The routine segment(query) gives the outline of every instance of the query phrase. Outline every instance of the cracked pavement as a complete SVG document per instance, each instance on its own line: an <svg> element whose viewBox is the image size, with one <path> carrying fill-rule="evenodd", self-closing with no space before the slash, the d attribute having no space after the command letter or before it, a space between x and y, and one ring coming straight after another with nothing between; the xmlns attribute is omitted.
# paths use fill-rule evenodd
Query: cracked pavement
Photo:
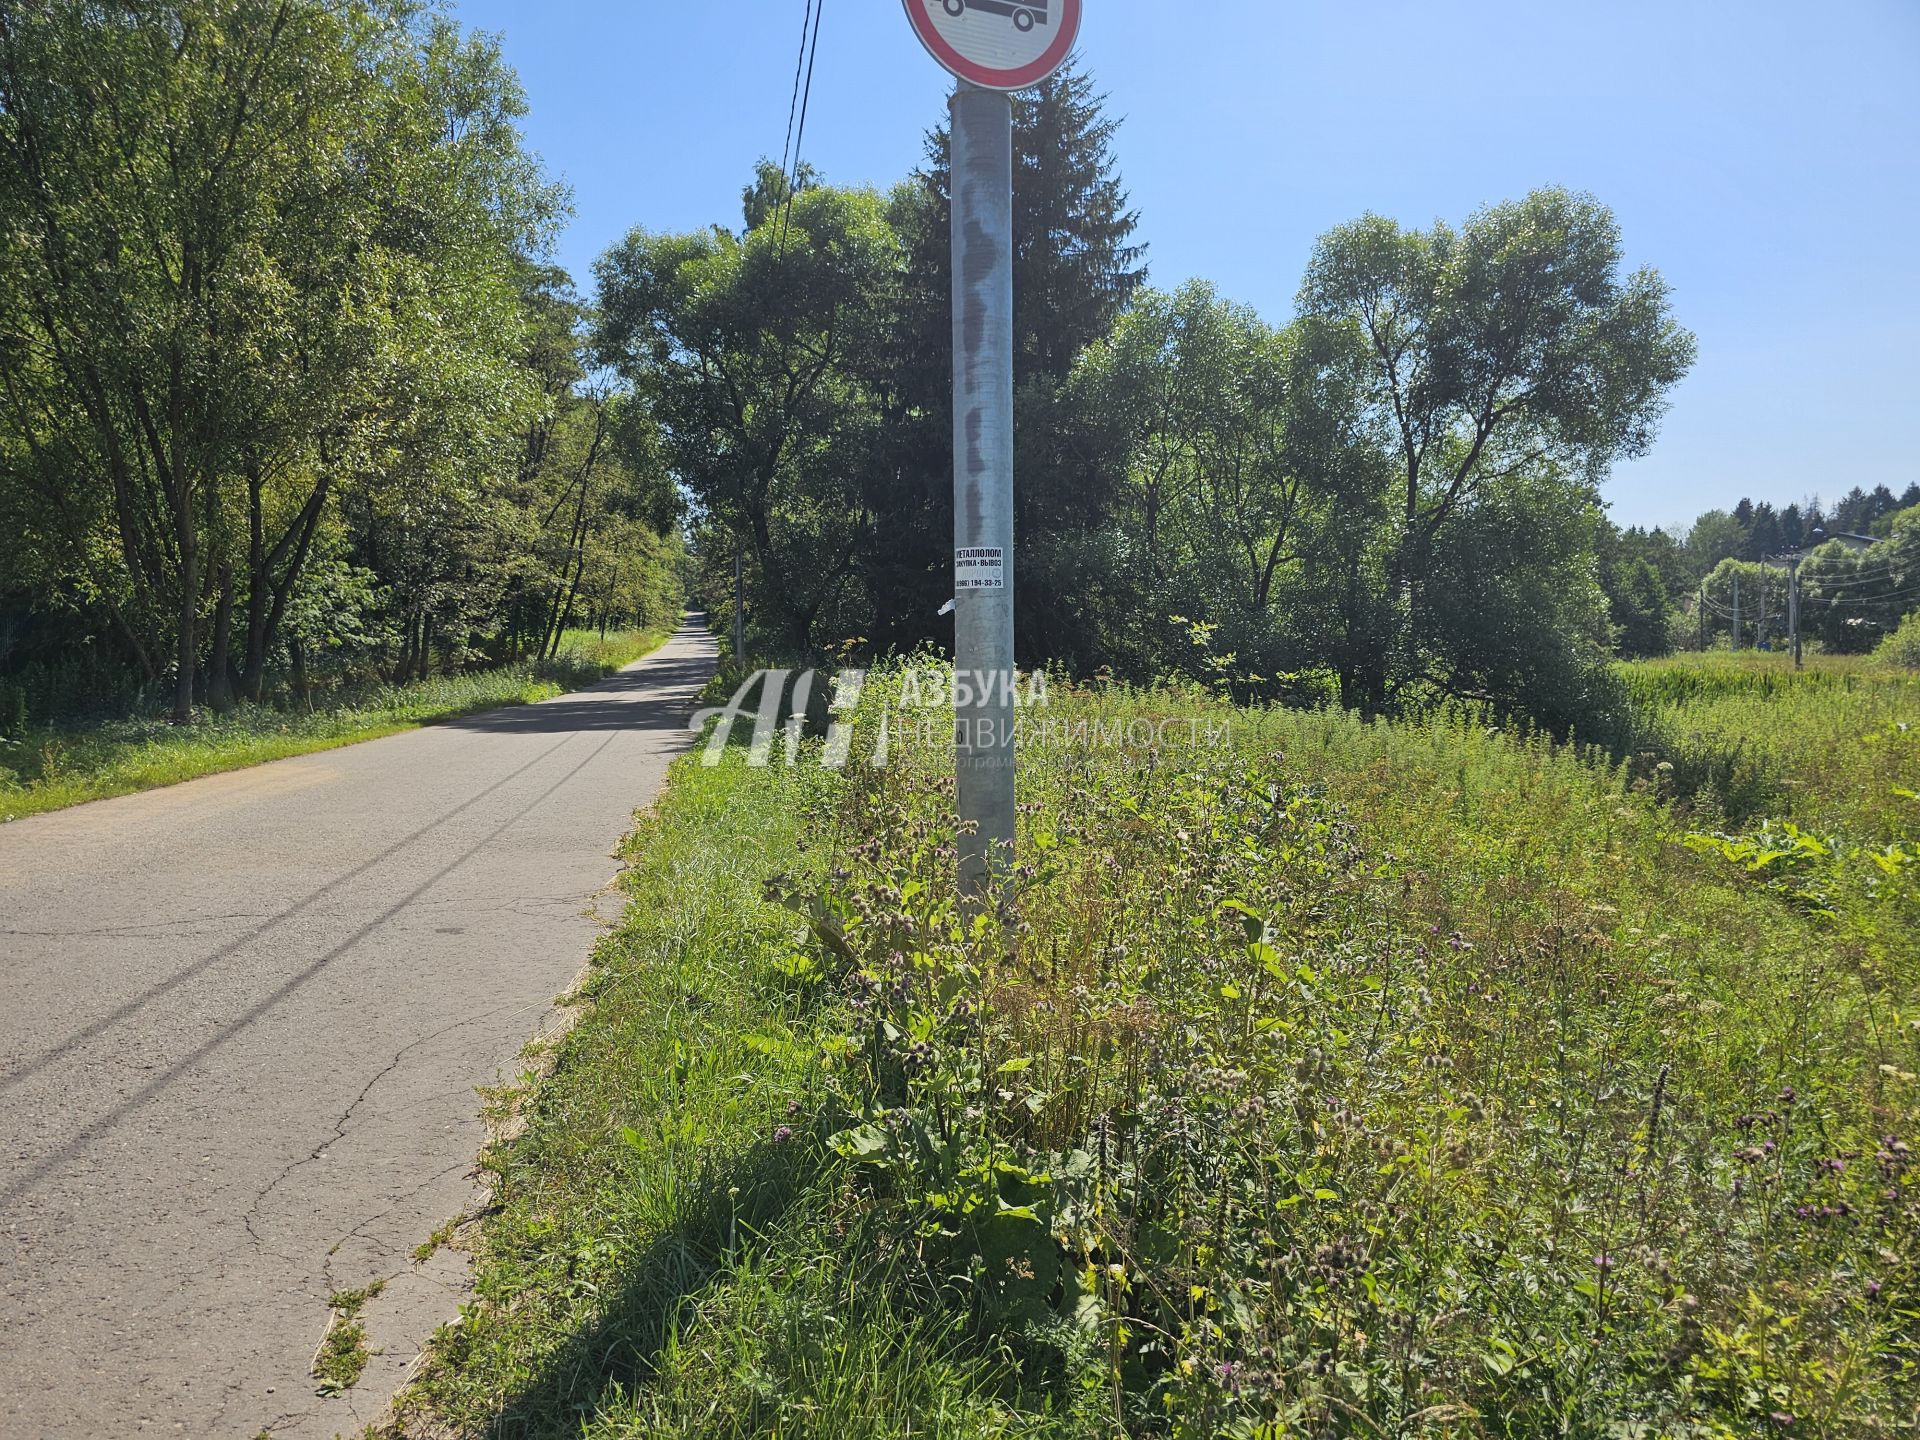
<svg viewBox="0 0 1920 1440"><path fill-rule="evenodd" d="M433 1326L453 1318L464 1292L465 1260L445 1252L416 1264L414 1247L476 1200L472 1161L486 1138L475 1089L513 1078L521 1049L589 958L618 842L659 789L713 661L712 639L692 623L653 656L604 685L559 699L0 826L0 1438L119 1435L332 1437L374 1420ZM362 1316L382 1352L351 1395L321 1400L307 1369L328 1320L328 1296L380 1277L390 1283Z"/></svg>

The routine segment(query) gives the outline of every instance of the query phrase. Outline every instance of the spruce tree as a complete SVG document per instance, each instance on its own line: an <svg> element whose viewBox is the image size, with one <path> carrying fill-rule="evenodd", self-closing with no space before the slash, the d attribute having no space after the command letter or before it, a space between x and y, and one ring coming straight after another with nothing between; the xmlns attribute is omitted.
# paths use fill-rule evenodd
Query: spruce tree
<svg viewBox="0 0 1920 1440"><path fill-rule="evenodd" d="M1619 652L1628 657L1665 656L1671 648L1668 626L1668 614L1671 604L1669 593L1657 570L1643 557L1623 563L1613 574L1608 588L1612 620L1617 632Z"/></svg>
<svg viewBox="0 0 1920 1440"><path fill-rule="evenodd" d="M1056 434L1067 419L1058 414L1054 394L1083 348L1105 335L1145 276L1144 248L1133 241L1137 218L1115 169L1112 144L1118 122L1105 116L1091 76L1071 64L1048 81L1014 98L1015 368L1018 422L1016 583L1022 586L1019 645L1024 660L1061 656L1069 626L1035 628L1065 602L1057 560L1066 540L1060 526L1083 529L1102 522L1098 475L1066 456ZM867 502L875 521L873 543L861 562L868 590L878 602L870 637L875 649L908 648L924 640L949 643L952 625L934 614L951 592L952 477L951 390L950 136L944 124L928 134L925 166L894 194L891 217L909 256L892 326L891 363L880 377L891 447L884 463L874 466Z"/></svg>
<svg viewBox="0 0 1920 1440"><path fill-rule="evenodd" d="M1082 350L1107 332L1145 276L1144 247L1132 242L1138 218L1115 171L1111 145L1119 122L1102 114L1104 97L1095 93L1091 76L1071 66L1032 91L1016 97L1014 204L1017 385L1036 373L1063 380Z"/></svg>

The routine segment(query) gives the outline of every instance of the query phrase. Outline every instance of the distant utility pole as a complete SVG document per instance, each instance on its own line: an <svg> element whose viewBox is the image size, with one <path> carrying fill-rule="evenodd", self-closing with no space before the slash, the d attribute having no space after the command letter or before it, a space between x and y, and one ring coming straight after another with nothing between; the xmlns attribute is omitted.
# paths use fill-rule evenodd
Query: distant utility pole
<svg viewBox="0 0 1920 1440"><path fill-rule="evenodd" d="M1697 608L1699 629L1699 648L1703 653L1708 647L1708 637L1707 584L1704 578L1701 583Z"/></svg>
<svg viewBox="0 0 1920 1440"><path fill-rule="evenodd" d="M1769 566L1783 566L1787 571L1788 578L1786 602L1788 638L1796 670L1803 668L1803 648L1800 621L1800 593L1799 570L1806 557L1806 552L1797 550L1785 555L1768 557L1763 563Z"/></svg>
<svg viewBox="0 0 1920 1440"><path fill-rule="evenodd" d="M1741 647L1741 609L1740 576L1737 570L1733 574L1732 615L1732 649L1737 652Z"/></svg>
<svg viewBox="0 0 1920 1440"><path fill-rule="evenodd" d="M1797 552L1789 558L1788 608L1792 655L1796 670L1803 668L1800 626L1800 597L1798 573L1803 556Z"/></svg>

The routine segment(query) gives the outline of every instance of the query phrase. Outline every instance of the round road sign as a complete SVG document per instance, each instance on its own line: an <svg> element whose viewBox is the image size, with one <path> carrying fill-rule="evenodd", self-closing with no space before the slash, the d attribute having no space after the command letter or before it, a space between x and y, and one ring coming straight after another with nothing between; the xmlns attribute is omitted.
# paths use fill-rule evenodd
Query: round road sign
<svg viewBox="0 0 1920 1440"><path fill-rule="evenodd" d="M1011 91L1038 84L1060 68L1073 46L1080 24L1081 0L903 0L910 20L925 46L945 68L959 78L982 88Z"/></svg>

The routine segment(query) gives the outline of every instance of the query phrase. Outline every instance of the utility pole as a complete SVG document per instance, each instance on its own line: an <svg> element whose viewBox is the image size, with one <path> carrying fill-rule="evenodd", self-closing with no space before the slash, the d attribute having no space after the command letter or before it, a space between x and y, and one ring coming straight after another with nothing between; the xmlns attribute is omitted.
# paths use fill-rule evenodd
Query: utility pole
<svg viewBox="0 0 1920 1440"><path fill-rule="evenodd" d="M1013 594L1013 357L1012 104L1010 95L961 83L951 99L951 140L955 522L956 710L956 770L962 891L982 899L996 888L993 877L1010 867L1015 828Z"/></svg>
<svg viewBox="0 0 1920 1440"><path fill-rule="evenodd" d="M1015 671L1014 666L1012 93L1041 83L1066 63L1079 34L1082 0L1034 0L1022 6L950 0L906 0L907 18L930 55L960 82L950 101L953 393L956 777L960 890L965 901L978 909L1005 900L1015 837Z"/></svg>
<svg viewBox="0 0 1920 1440"><path fill-rule="evenodd" d="M1800 598L1798 572L1803 556L1797 553L1789 558L1788 613L1792 655L1796 671L1803 668L1800 626Z"/></svg>
<svg viewBox="0 0 1920 1440"><path fill-rule="evenodd" d="M1737 570L1733 572L1732 619L1732 637L1731 648L1737 652L1741 647L1741 613L1740 576Z"/></svg>
<svg viewBox="0 0 1920 1440"><path fill-rule="evenodd" d="M1697 608L1699 629L1699 648L1703 653L1708 647L1707 594L1707 584L1704 578L1701 583Z"/></svg>
<svg viewBox="0 0 1920 1440"><path fill-rule="evenodd" d="M741 546L737 542L733 562L733 596L732 645L734 664L744 665L744 578L743 555Z"/></svg>

